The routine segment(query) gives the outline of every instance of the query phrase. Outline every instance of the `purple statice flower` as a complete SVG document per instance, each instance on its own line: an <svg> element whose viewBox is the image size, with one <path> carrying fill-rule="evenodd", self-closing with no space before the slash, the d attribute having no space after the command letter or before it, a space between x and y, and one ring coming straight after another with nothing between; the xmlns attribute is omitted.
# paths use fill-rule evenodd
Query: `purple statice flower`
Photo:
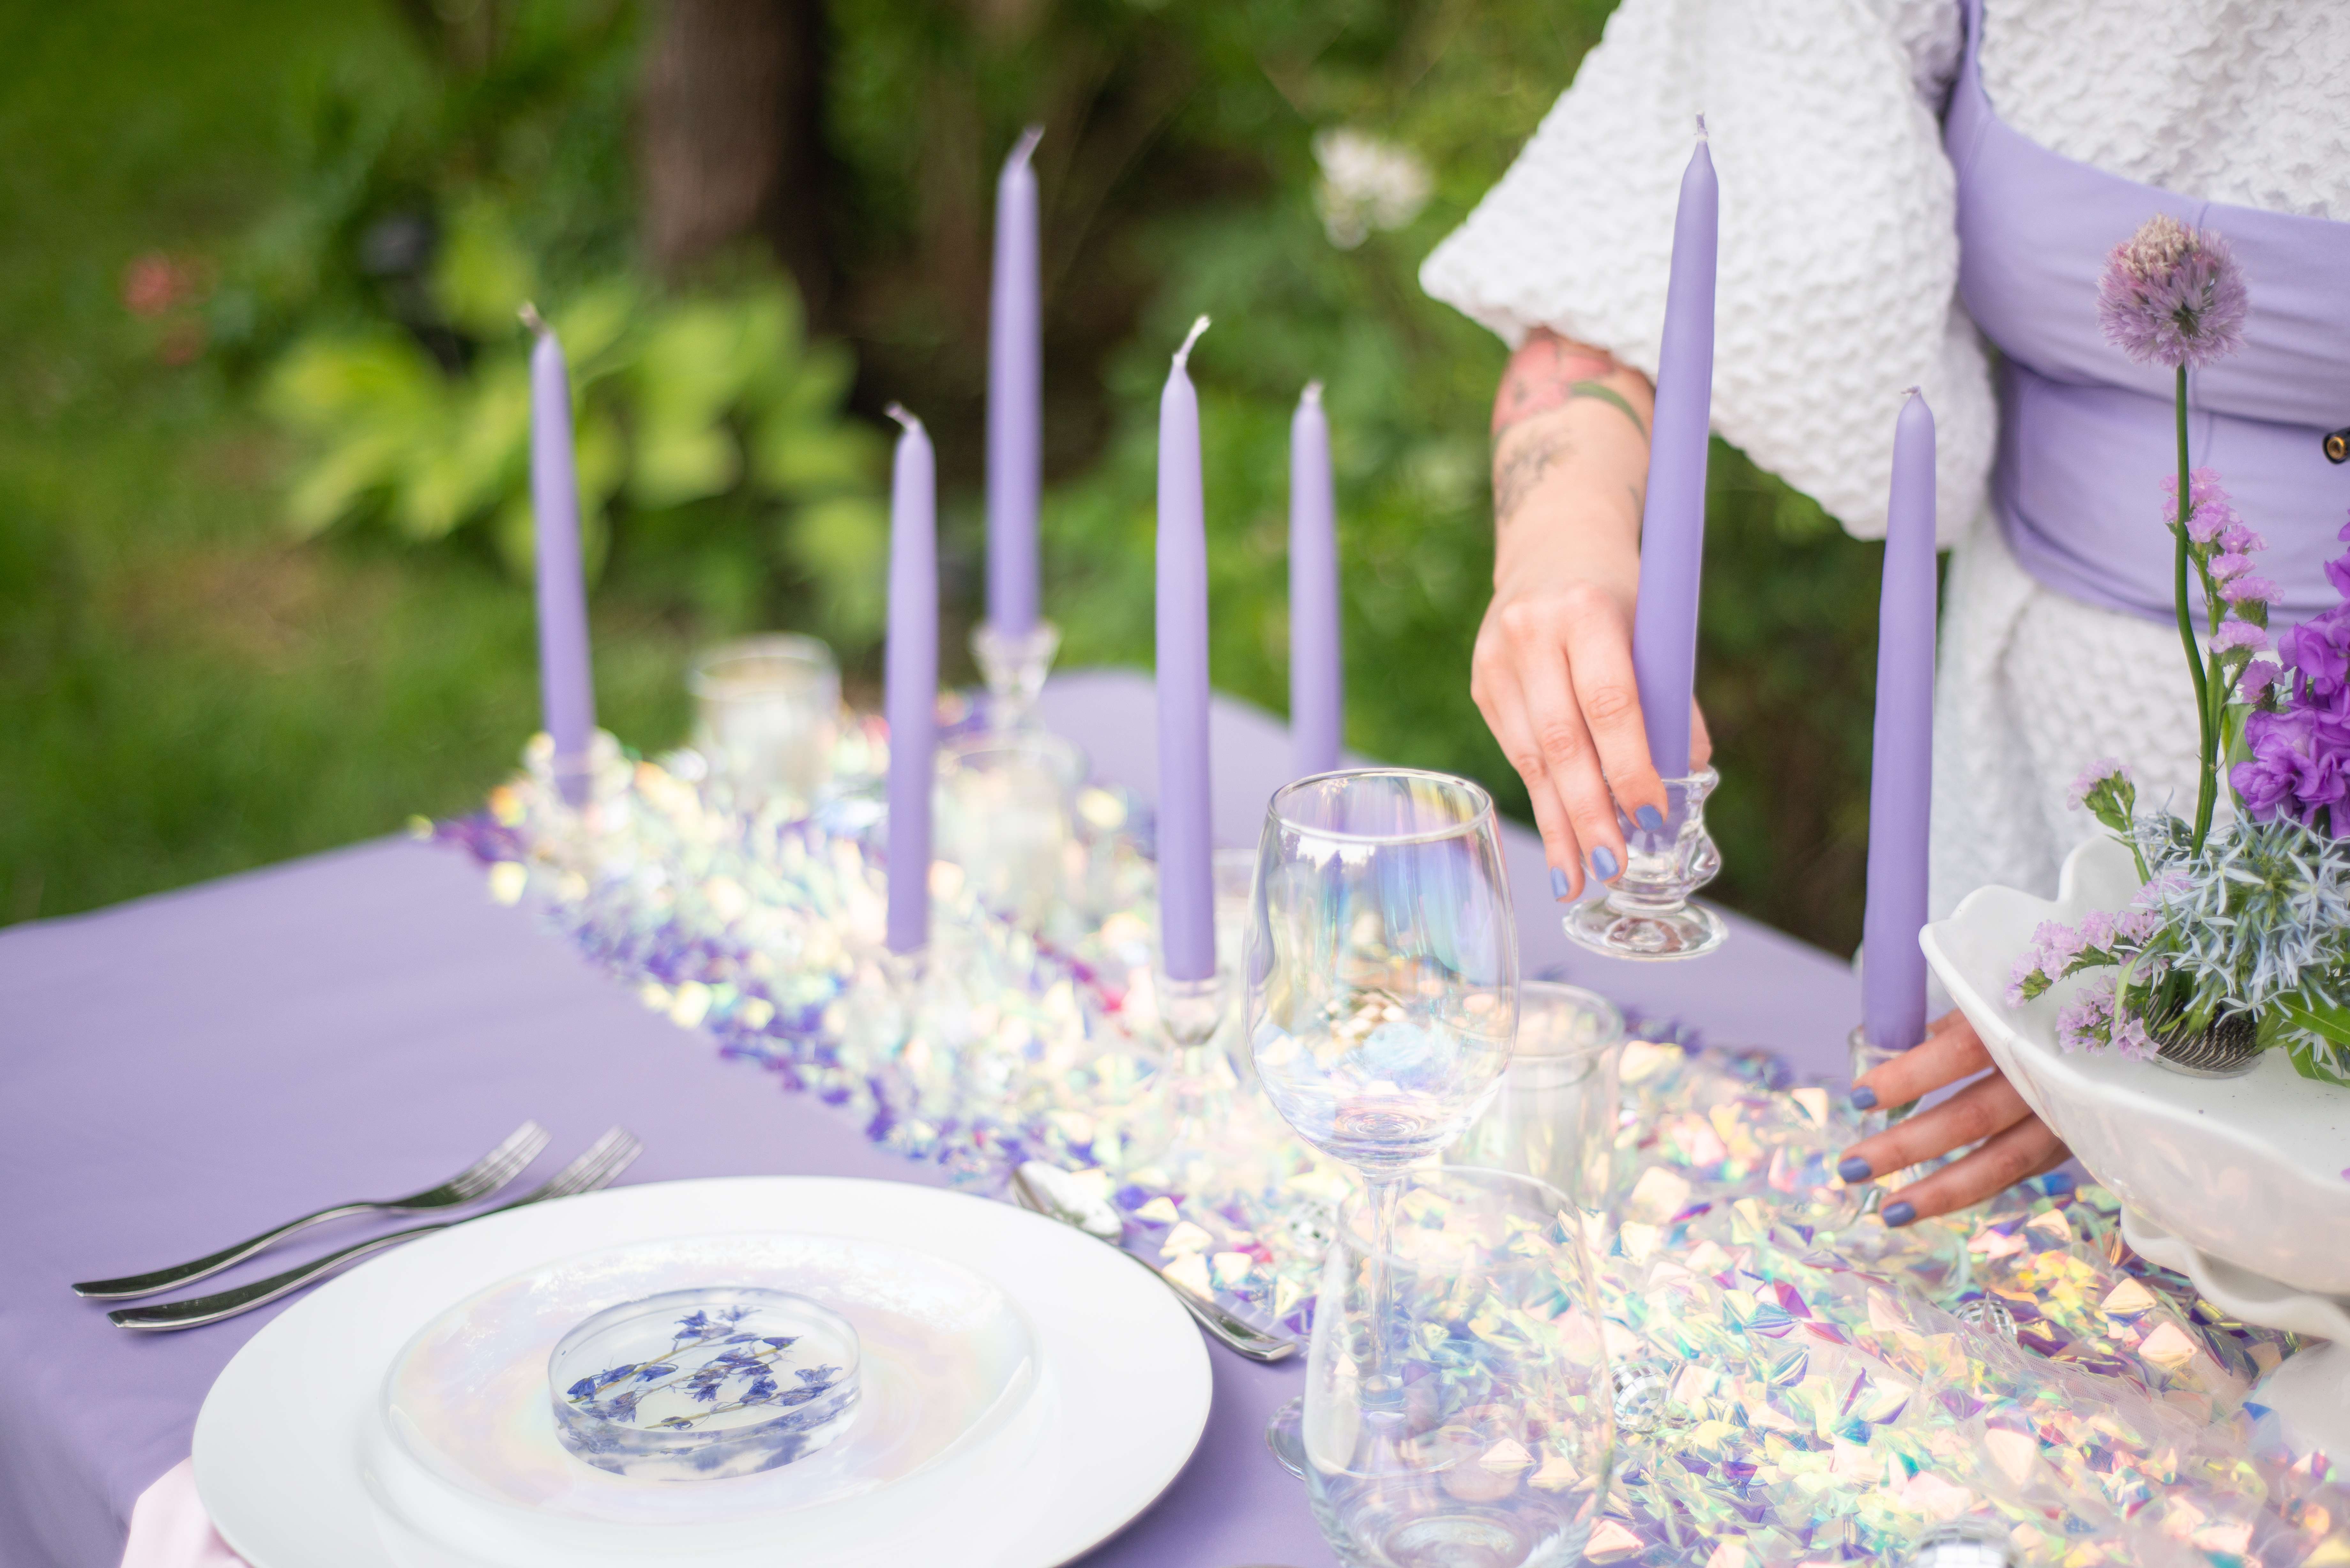
<svg viewBox="0 0 2350 1568"><path fill-rule="evenodd" d="M2280 597L2279 587L2272 580L2258 575L2248 573L2228 578L2220 585L2222 597L2231 604L2256 603L2267 604Z"/></svg>
<svg viewBox="0 0 2350 1568"><path fill-rule="evenodd" d="M2126 764L2116 759L2106 757L2093 761L2077 774L2069 786L2067 799L2068 808L2078 809L2083 805L2091 793L2109 779L2118 778L2124 784L2131 783L2131 775Z"/></svg>
<svg viewBox="0 0 2350 1568"><path fill-rule="evenodd" d="M2145 1027L2141 1020L2135 1016L2123 1016L2115 1018L2111 1031L2111 1045L2115 1054L2126 1060L2140 1061L2151 1060L2157 1055L2158 1047Z"/></svg>
<svg viewBox="0 0 2350 1568"><path fill-rule="evenodd" d="M2239 679L2238 689L2245 701L2257 701L2282 677L2282 670L2276 663L2266 660L2256 660L2247 665Z"/></svg>
<svg viewBox="0 0 2350 1568"><path fill-rule="evenodd" d="M2230 529L2249 535L2235 511L2216 471L2207 466L2190 471L2189 495L2189 535L2197 544L2219 543ZM2177 475L2166 473L2160 481L2165 498L2163 519L2168 525L2178 523Z"/></svg>
<svg viewBox="0 0 2350 1568"><path fill-rule="evenodd" d="M2081 932L2058 921L2043 921L2033 933L2033 946L2038 957L2038 967L2053 979L2060 978L2066 968L2083 950L2085 944Z"/></svg>
<svg viewBox="0 0 2350 1568"><path fill-rule="evenodd" d="M2100 1051L2109 1044L2114 1017L2115 980L2107 978L2083 987L2059 1012L2055 1033L2060 1046L2066 1050Z"/></svg>
<svg viewBox="0 0 2350 1568"><path fill-rule="evenodd" d="M2115 936L2116 940L2141 947L2152 939L2161 929L2164 922L2160 914L2154 909L2133 909L2115 917Z"/></svg>
<svg viewBox="0 0 2350 1568"><path fill-rule="evenodd" d="M2230 524L2222 529L2218 541L2224 552L2247 553L2265 550L2266 545L2263 537L2239 521Z"/></svg>
<svg viewBox="0 0 2350 1568"><path fill-rule="evenodd" d="M2110 253L2099 286L2098 314L2105 336L2135 362L2204 368L2240 348L2248 302L2242 275L2223 236L2214 231L2193 229L2165 214L2157 214Z"/></svg>
<svg viewBox="0 0 2350 1568"><path fill-rule="evenodd" d="M2250 572L2253 564L2249 554L2233 551L2225 551L2213 556L2207 564L2207 569L2215 581L2223 583Z"/></svg>
<svg viewBox="0 0 2350 1568"><path fill-rule="evenodd" d="M2077 932L2085 950L2109 951L2113 947L2116 931L2116 922L2110 913L2093 910L2084 917Z"/></svg>
<svg viewBox="0 0 2350 1568"><path fill-rule="evenodd" d="M2210 639L2210 647L2215 653L2246 649L2256 653L2269 651L2271 648L2269 636L2264 629L2246 620L2230 618L2223 622Z"/></svg>
<svg viewBox="0 0 2350 1568"><path fill-rule="evenodd" d="M2191 888L2192 879L2184 868L2173 866L2155 872L2140 888L2132 899L2133 908L2151 913L2159 909L2162 905L2183 897Z"/></svg>

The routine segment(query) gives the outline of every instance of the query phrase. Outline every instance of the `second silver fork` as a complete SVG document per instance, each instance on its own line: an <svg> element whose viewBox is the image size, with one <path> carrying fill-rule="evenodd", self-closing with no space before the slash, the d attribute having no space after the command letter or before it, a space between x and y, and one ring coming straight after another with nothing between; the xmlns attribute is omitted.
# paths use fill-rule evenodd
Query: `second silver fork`
<svg viewBox="0 0 2350 1568"><path fill-rule="evenodd" d="M337 1272L367 1256L426 1234L546 1200L599 1189L614 1181L641 1152L641 1142L622 1128L614 1127L540 1188L521 1198L474 1215L411 1228L364 1241L272 1277L228 1291L143 1307L117 1309L107 1315L117 1326L135 1331L165 1332L206 1325L250 1311Z"/></svg>
<svg viewBox="0 0 2350 1568"><path fill-rule="evenodd" d="M516 1178L542 1151L550 1135L533 1119L526 1122L479 1160L443 1183L400 1199L348 1202L315 1211L195 1261L136 1275L73 1283L69 1288L78 1296L95 1300L121 1300L153 1294L203 1279L238 1263L316 1224L367 1212L418 1212L464 1206L498 1190Z"/></svg>

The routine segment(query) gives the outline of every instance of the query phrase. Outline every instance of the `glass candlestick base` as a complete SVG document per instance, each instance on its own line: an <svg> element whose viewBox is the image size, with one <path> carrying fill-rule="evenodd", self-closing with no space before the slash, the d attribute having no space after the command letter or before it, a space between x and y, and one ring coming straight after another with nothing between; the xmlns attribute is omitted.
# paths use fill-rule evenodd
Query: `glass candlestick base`
<svg viewBox="0 0 2350 1568"><path fill-rule="evenodd" d="M999 731L1016 729L1027 724L1059 645L1060 634L1055 624L1040 618L1024 632L1014 633L1000 629L992 622L983 622L972 631L972 648L990 693L989 726Z"/></svg>
<svg viewBox="0 0 2350 1568"><path fill-rule="evenodd" d="M1703 804L1720 780L1717 773L1708 768L1685 778L1664 780L1669 808L1659 829L1653 833L1619 810L1619 824L1626 838L1627 866L1602 894L1573 907L1564 918L1565 935L1585 948L1612 957L1637 961L1690 959L1714 950L1726 940L1727 927L1716 911L1690 901L1690 895L1719 874L1721 856L1704 827Z"/></svg>
<svg viewBox="0 0 2350 1568"><path fill-rule="evenodd" d="M1175 981L1161 971L1154 976L1154 991L1165 1054L1128 1130L1123 1157L1116 1162L1122 1172L1173 1191L1195 1194L1223 1188L1248 1189L1260 1146L1253 1118L1243 1112L1241 1087L1216 1040L1226 1015L1227 991L1221 976L1201 981Z"/></svg>

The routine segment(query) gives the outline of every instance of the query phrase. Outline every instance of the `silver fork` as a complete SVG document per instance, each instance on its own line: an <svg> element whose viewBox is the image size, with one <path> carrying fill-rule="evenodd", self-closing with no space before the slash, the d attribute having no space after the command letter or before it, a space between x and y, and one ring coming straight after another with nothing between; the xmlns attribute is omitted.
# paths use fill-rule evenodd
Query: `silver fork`
<svg viewBox="0 0 2350 1568"><path fill-rule="evenodd" d="M359 1200L322 1209L207 1256L171 1267L132 1276L75 1283L70 1288L78 1296L96 1300L120 1300L151 1294L200 1280L228 1268L311 1226L364 1212L414 1212L460 1207L501 1189L520 1174L543 1149L550 1135L534 1119L525 1123L481 1159L442 1184L402 1198L386 1200Z"/></svg>
<svg viewBox="0 0 2350 1568"><path fill-rule="evenodd" d="M107 1315L117 1326L136 1331L163 1332L205 1325L250 1311L337 1272L361 1259L417 1237L539 1202L599 1189L614 1181L639 1154L642 1146L635 1137L615 1127L547 1182L524 1197L476 1214L408 1229L362 1241L260 1282L203 1296L143 1307L117 1309Z"/></svg>

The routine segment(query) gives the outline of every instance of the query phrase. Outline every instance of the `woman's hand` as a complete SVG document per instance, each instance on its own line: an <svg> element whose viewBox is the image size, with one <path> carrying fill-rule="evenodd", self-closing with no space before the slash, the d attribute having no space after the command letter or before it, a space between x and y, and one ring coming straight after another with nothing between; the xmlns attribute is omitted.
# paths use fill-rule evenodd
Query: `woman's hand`
<svg viewBox="0 0 2350 1568"><path fill-rule="evenodd" d="M1919 1112L1846 1150L1838 1173L1847 1183L1859 1181L1980 1142L1971 1153L1908 1187L1879 1212L1886 1223L1898 1227L1967 1207L2029 1177L2053 1169L2069 1158L2069 1151L1998 1070L1971 1024L1955 1010L1932 1023L1925 1042L1862 1075L1854 1085L1853 1104L1863 1110L1909 1104L1933 1090L1991 1068L1991 1075L1929 1110Z"/></svg>
<svg viewBox="0 0 2350 1568"><path fill-rule="evenodd" d="M1617 805L1644 823L1669 804L1649 754L1630 653L1652 390L1645 378L1599 351L1538 330L1513 355L1497 394L1493 418L1496 542L1495 592L1477 636L1471 694L1513 767L1526 784L1558 899L1579 895L1586 869L1600 881L1613 881L1627 862ZM1692 724L1692 762L1700 765L1711 753L1701 715Z"/></svg>

